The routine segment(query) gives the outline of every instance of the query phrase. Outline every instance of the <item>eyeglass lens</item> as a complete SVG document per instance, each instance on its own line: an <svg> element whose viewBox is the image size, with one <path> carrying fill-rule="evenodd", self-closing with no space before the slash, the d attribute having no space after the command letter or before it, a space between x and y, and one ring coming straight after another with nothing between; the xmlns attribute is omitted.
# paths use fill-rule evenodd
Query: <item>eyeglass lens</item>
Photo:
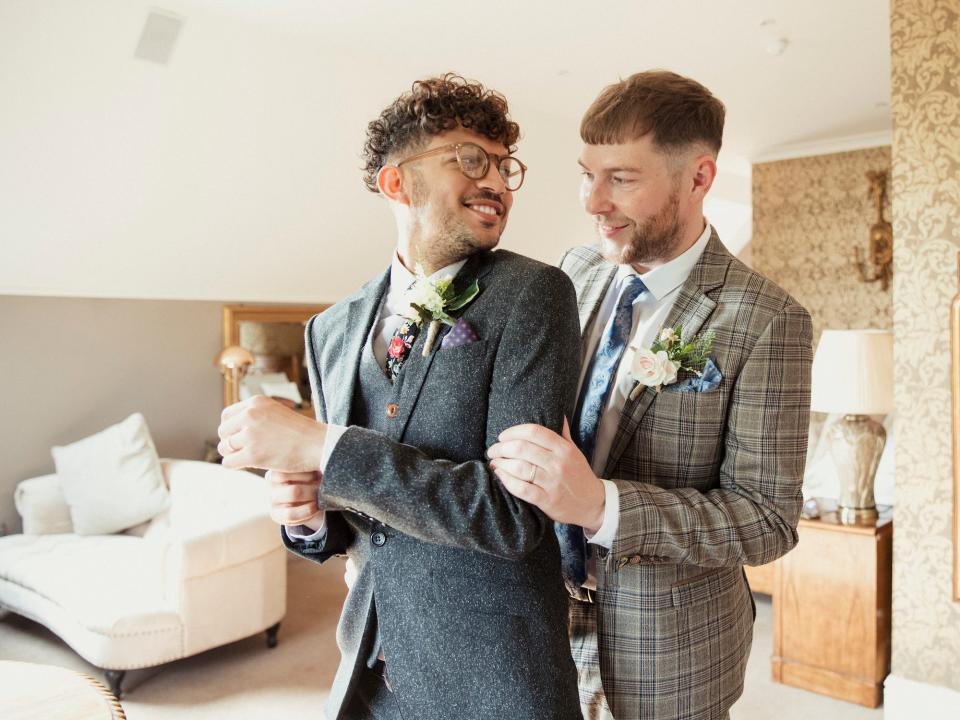
<svg viewBox="0 0 960 720"><path fill-rule="evenodd" d="M458 150L458 160L462 171L468 178L479 179L486 175L491 157L483 148L471 143L463 143ZM498 171L507 189L512 191L518 189L523 181L524 170L520 161L511 156L499 157Z"/></svg>

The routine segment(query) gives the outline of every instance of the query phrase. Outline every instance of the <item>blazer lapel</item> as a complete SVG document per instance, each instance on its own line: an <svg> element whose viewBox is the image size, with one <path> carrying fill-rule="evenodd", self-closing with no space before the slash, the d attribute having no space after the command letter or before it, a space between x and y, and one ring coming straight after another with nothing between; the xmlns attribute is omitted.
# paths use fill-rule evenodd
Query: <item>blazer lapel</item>
<svg viewBox="0 0 960 720"><path fill-rule="evenodd" d="M360 359L371 327L376 317L389 283L390 273L389 269L376 281L371 281L360 297L348 304L346 324L343 329L343 343L329 375L329 385L336 389L327 404L328 410L328 422L345 426L349 424L349 417L357 378Z"/></svg>
<svg viewBox="0 0 960 720"><path fill-rule="evenodd" d="M578 308L581 331L581 339L585 341L589 329L593 322L599 310L608 288L616 274L617 266L604 262L593 268L581 279L575 284L578 301Z"/></svg>
<svg viewBox="0 0 960 720"><path fill-rule="evenodd" d="M428 327L422 328L411 350L411 356L406 360L399 380L401 384L398 415L393 438L398 440L402 437L413 410L430 367L441 345L443 337L450 330L449 326L442 325L429 355L424 358L422 354L428 332ZM454 287L458 294L464 290L475 280L480 280L492 267L491 252L482 252L471 256L458 273L454 281ZM472 303L463 310L464 316L470 312ZM484 291L481 283L480 294Z"/></svg>
<svg viewBox="0 0 960 720"><path fill-rule="evenodd" d="M731 256L723 247L714 229L700 259L683 285L664 326L673 328L682 323L684 339L697 334L716 307L716 302L707 295L724 283ZM620 418L618 427L604 471L604 477L609 477L658 393L654 388L646 387L633 401L627 400Z"/></svg>

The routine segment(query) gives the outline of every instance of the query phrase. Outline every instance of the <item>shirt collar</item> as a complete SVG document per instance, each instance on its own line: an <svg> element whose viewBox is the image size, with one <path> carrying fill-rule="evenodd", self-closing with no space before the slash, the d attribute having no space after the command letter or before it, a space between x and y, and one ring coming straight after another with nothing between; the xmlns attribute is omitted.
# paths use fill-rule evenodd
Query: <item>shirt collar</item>
<svg viewBox="0 0 960 720"><path fill-rule="evenodd" d="M406 308L406 304L402 300L405 293L416 279L416 275L408 270L403 264L396 249L393 254L390 272L390 286L387 294L386 303L389 309L393 313L399 312L398 307ZM429 279L435 281L443 277L456 275L466 262L468 258L464 259L444 267L430 275Z"/></svg>
<svg viewBox="0 0 960 720"><path fill-rule="evenodd" d="M707 243L712 235L712 226L707 221L705 229L694 245L689 248L678 257L639 276L646 286L655 301L660 301L684 283L703 253ZM637 275L636 271L629 265L618 265L615 280L619 287L629 275Z"/></svg>

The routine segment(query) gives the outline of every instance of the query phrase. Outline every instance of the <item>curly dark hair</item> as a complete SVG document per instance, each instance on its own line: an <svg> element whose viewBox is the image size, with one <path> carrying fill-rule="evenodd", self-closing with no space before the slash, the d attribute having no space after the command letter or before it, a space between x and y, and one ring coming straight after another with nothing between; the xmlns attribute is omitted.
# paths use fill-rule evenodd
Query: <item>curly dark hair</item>
<svg viewBox="0 0 960 720"><path fill-rule="evenodd" d="M403 153L420 149L433 136L461 126L500 143L513 153L520 132L518 124L509 119L507 102L503 95L453 73L447 73L442 76L419 80L413 83L410 91L400 96L367 126L367 137L362 154L364 162L364 183L371 192L379 192L377 185L377 174L389 159Z"/></svg>

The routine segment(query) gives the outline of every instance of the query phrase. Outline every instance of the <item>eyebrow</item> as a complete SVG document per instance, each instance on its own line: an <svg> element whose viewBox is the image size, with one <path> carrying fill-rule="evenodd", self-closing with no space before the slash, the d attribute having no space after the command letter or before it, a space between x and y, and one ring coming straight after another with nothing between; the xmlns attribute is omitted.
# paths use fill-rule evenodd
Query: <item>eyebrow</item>
<svg viewBox="0 0 960 720"><path fill-rule="evenodd" d="M621 167L603 168L604 171L609 173L622 172L627 172L631 173L642 174L642 170L634 167L625 166ZM578 164L585 170L590 170L582 161L578 159Z"/></svg>

